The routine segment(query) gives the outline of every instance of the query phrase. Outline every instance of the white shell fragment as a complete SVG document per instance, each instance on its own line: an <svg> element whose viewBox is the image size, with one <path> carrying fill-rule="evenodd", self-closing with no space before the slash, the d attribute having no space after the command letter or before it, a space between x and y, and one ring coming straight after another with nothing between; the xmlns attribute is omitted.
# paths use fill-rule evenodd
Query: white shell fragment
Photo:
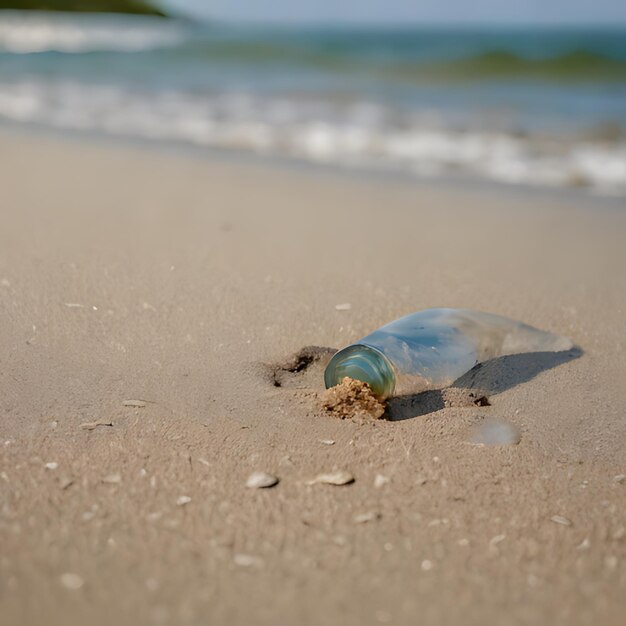
<svg viewBox="0 0 626 626"><path fill-rule="evenodd" d="M123 406L128 407L142 408L146 406L146 402L142 400L124 400L122 403Z"/></svg>
<svg viewBox="0 0 626 626"><path fill-rule="evenodd" d="M346 311L351 309L351 304L349 303L340 303L342 304L337 304L335 307L336 310L341 311Z"/></svg>
<svg viewBox="0 0 626 626"><path fill-rule="evenodd" d="M264 472L253 472L248 478L246 482L246 487L251 488L269 488L274 486L279 483L279 479L275 476Z"/></svg>
<svg viewBox="0 0 626 626"><path fill-rule="evenodd" d="M360 524L378 520L382 517L380 513L375 511L371 511L356 515L353 519L354 523Z"/></svg>
<svg viewBox="0 0 626 626"><path fill-rule="evenodd" d="M118 473L114 473L106 476L102 478L102 482L104 483L111 484L119 484L121 481L121 475Z"/></svg>
<svg viewBox="0 0 626 626"><path fill-rule="evenodd" d="M307 482L308 485L321 484L325 484L341 486L353 483L355 480L354 476L348 472L344 471L338 471L334 472L320 474L313 479Z"/></svg>
<svg viewBox="0 0 626 626"><path fill-rule="evenodd" d="M177 499L176 504L179 506L183 506L191 502L191 497L184 495L182 495Z"/></svg>
<svg viewBox="0 0 626 626"><path fill-rule="evenodd" d="M50 470L54 470L58 468L58 463L56 462L49 462L45 464L45 468Z"/></svg>
<svg viewBox="0 0 626 626"><path fill-rule="evenodd" d="M559 515L555 515L550 518L551 520L552 521L558 524L566 526L571 526L572 524L571 520L565 517Z"/></svg>

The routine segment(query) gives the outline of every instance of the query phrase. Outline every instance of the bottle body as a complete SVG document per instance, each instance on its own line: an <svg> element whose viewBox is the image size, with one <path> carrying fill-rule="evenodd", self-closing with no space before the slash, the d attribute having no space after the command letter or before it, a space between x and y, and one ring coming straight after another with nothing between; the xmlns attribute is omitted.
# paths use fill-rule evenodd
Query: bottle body
<svg viewBox="0 0 626 626"><path fill-rule="evenodd" d="M335 354L325 371L326 388L336 385L346 376L367 382L379 398L384 399L394 394L400 395L448 386L479 363L500 356L527 352L568 350L573 344L567 339L502 316L464 309L437 308L418 312L391 322Z"/></svg>

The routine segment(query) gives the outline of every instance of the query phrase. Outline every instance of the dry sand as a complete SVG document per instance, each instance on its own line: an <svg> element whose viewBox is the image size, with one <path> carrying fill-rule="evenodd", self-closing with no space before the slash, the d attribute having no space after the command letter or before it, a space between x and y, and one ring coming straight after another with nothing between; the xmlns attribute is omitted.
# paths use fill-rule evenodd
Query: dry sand
<svg viewBox="0 0 626 626"><path fill-rule="evenodd" d="M455 189L233 163L112 146L2 133L0 137L0 623L5 624L286 624L618 624L626 612L626 482L626 211L537 194ZM584 353L506 357L475 371L460 385L488 391L490 406L448 401L436 391L390 403L391 420L355 421L332 418L317 410L325 355L300 362L293 355L306 346L341 347L402 314L433 306L461 306L504 314L571 337ZM522 434L518 446L478 446L470 443L472 429L484 419L512 424ZM270 489L247 489L246 478L255 471L269 472L281 481ZM306 484L318 475L341 470L355 476L349 485Z"/></svg>

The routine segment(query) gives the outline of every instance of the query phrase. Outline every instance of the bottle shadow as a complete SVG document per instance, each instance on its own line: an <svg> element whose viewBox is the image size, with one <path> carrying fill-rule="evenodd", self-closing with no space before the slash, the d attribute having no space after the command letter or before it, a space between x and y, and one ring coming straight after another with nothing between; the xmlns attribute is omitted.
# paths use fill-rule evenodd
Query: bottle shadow
<svg viewBox="0 0 626 626"><path fill-rule="evenodd" d="M539 352L502 356L477 365L471 370L453 382L451 388L471 390L479 390L480 394L467 396L475 399L475 404L480 404L481 394L495 395L532 379L540 373L581 357L583 353L581 348L575 347L569 350L558 352ZM391 398L388 402L386 416L391 421L400 421L423 416L442 409L446 406L445 391L440 389Z"/></svg>

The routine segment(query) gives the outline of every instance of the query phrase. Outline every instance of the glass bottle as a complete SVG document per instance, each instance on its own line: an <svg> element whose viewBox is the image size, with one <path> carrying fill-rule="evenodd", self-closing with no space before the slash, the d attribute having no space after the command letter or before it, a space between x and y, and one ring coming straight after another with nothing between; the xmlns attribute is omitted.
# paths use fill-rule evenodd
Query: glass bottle
<svg viewBox="0 0 626 626"><path fill-rule="evenodd" d="M524 323L494 314L464 309L434 308L407 315L384 326L335 354L325 370L325 383L327 388L337 385L346 376L368 383L378 398L385 399L393 395L416 393L432 388L440 388L450 385L477 364L500 356L532 352L556 352L570 349L574 346L569 339L535 328Z"/></svg>

